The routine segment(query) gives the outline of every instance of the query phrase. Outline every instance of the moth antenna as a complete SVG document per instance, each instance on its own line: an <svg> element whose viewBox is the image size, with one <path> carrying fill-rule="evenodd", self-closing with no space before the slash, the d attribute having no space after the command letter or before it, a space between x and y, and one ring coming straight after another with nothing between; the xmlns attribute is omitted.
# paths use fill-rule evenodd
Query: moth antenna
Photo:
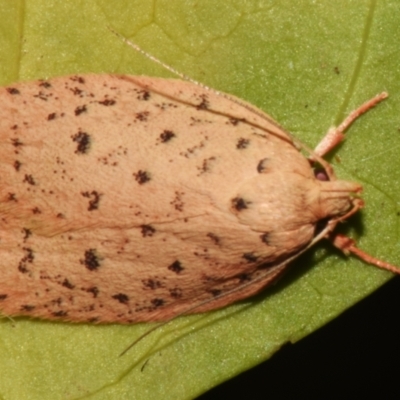
<svg viewBox="0 0 400 400"><path fill-rule="evenodd" d="M147 58L184 80L192 83L202 88L230 101L250 111L255 115L274 124L282 130L285 134L289 136L295 146L304 150L314 160L323 166L327 173L330 179L335 179L335 175L332 167L320 156L313 150L296 139L291 133L287 131L274 120L269 119L266 114L255 108L253 106L227 94L219 91L200 82L181 72L169 65L163 62L151 54L142 49L139 45L129 40L109 26L108 29L126 44Z"/></svg>
<svg viewBox="0 0 400 400"><path fill-rule="evenodd" d="M364 103L356 109L352 111L336 129L339 132L344 132L356 119L369 110L385 99L389 96L387 92L382 92Z"/></svg>
<svg viewBox="0 0 400 400"><path fill-rule="evenodd" d="M217 90L200 82L181 72L169 65L163 62L151 54L142 49L139 45L129 40L119 33L112 28L108 27L109 30L118 37L126 44L150 60L161 66L165 69L169 71L183 80L190 82L206 90L211 92L236 104L250 111L261 118L268 121L272 122L281 129L291 138L293 142L297 144L297 140L290 133L286 131L275 121L269 120L265 114L251 105L240 100L226 93ZM312 150L309 151L313 154Z"/></svg>
<svg viewBox="0 0 400 400"><path fill-rule="evenodd" d="M310 160L313 161L315 156L323 157L324 155L328 153L334 148L345 138L344 131L347 130L354 121L363 114L365 113L382 101L388 97L388 92L382 92L364 103L352 111L350 113L342 122L339 126L330 128L328 132L319 143L314 150L312 156L311 154Z"/></svg>

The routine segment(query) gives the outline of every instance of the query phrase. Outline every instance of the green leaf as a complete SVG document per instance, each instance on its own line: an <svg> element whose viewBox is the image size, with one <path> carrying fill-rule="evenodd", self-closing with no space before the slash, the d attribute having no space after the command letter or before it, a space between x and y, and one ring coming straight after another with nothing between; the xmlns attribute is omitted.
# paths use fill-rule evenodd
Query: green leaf
<svg viewBox="0 0 400 400"><path fill-rule="evenodd" d="M365 210L342 227L346 233L358 239L360 247L375 256L400 265L399 216L400 186L399 149L400 63L398 29L400 21L400 3L394 0L370 1L264 1L234 0L219 2L209 0L109 1L14 0L0 3L0 80L1 84L80 72L112 72L170 77L170 73L127 46L106 27L111 27L166 63L210 86L236 95L260 107L306 144L314 146L331 125L339 123L346 113L381 91L387 90L391 97L361 118L349 129L346 142L331 160L339 178L361 182L364 186ZM386 281L391 276L352 258L346 258L328 244L321 244L295 262L290 272L276 285L257 297L212 313L179 318L148 336L123 357L117 355L135 339L154 325L140 324L131 326L74 324L3 318L0 323L0 399L186 399L195 397L221 382L267 359L287 341L295 342L333 318Z"/></svg>

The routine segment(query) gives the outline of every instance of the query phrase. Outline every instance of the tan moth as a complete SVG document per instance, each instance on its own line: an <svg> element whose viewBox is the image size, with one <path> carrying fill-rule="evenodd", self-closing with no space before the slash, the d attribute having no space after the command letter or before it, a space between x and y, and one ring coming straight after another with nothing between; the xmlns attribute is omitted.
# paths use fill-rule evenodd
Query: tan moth
<svg viewBox="0 0 400 400"><path fill-rule="evenodd" d="M342 139L342 133L356 117L387 96L385 92L366 103L350 115L341 126L331 131L311 155L323 168L323 174L314 172L313 163L300 153L297 143L268 115L241 100L180 80L118 75L76 75L12 85L0 90L0 158L0 213L1 217L0 246L1 255L0 310L7 315L23 315L54 320L129 323L140 321L165 320L184 312L201 312L221 307L257 293L277 278L287 267L289 262L324 237L330 237L338 248L355 253L368 262L397 273L396 267L371 257L357 249L351 239L332 234L336 224L364 206L359 196L362 186L356 183L337 180L331 166L320 157Z"/></svg>

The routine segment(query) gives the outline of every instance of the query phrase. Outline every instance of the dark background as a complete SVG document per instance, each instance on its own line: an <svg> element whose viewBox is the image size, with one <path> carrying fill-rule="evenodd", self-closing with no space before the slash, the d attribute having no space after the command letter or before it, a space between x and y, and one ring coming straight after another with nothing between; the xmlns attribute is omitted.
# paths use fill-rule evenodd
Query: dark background
<svg viewBox="0 0 400 400"><path fill-rule="evenodd" d="M238 398L247 400L270 399L296 399L301 398L314 399L340 398L345 399L366 397L371 398L400 399L400 275L387 283L377 291L322 328L293 345L287 344L269 360L200 396L196 400L234 399Z"/></svg>

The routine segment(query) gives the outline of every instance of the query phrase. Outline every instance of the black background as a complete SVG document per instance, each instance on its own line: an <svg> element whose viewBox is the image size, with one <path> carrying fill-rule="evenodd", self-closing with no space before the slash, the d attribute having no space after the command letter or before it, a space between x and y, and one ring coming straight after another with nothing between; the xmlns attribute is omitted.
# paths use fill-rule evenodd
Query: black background
<svg viewBox="0 0 400 400"><path fill-rule="evenodd" d="M322 328L293 345L287 344L269 360L198 397L198 400L233 399L237 398L250 400L267 399L292 399L303 398L311 399L342 398L342 399L367 397L371 398L400 399L400 276L391 280L371 295Z"/></svg>

